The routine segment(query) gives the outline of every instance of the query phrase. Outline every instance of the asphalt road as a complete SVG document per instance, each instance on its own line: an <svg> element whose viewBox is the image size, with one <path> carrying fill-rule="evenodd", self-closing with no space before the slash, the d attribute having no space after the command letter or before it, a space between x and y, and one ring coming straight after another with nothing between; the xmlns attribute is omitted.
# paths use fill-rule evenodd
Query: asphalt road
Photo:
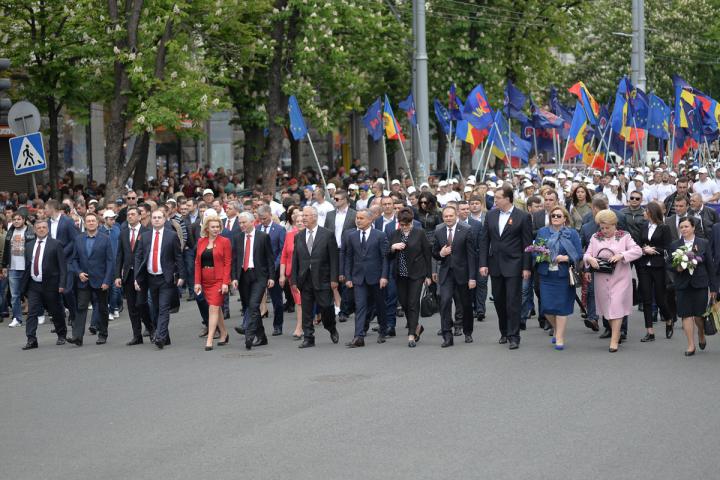
<svg viewBox="0 0 720 480"><path fill-rule="evenodd" d="M556 350L533 318L517 352L497 343L499 336L493 304L488 302L488 319L475 323L474 343L440 349L439 318L422 319L427 329L416 349L409 349L404 334L380 346L370 334L365 348L349 350L342 345L352 337L353 322L339 324L341 343L333 345L326 331L318 330L316 348L301 350L291 336L296 314L290 314L285 334L249 353L266 355L249 359L239 336L231 332L230 345L205 352L196 305L183 299L180 313L171 316L172 345L161 351L149 344L126 347L132 333L126 311L110 324L109 344L98 346L89 334L83 347L55 345L50 322L39 328L40 349L21 352L25 330L0 324L0 467L4 479L303 478L516 478L521 479L638 478L642 479L715 478L720 467L717 452L720 341L710 336L707 350L685 358L686 338L679 327L673 339L666 341L661 323L656 343L640 344L644 331L641 313L631 316L629 337L616 354L608 353L608 342L584 327L577 312L571 319L563 351ZM240 323L239 304L232 298L231 328Z"/></svg>

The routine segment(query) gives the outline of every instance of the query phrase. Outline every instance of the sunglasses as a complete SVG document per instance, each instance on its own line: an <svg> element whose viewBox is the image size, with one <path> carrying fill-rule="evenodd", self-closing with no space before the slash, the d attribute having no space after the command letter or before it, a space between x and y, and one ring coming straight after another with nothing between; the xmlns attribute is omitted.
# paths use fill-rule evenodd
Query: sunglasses
<svg viewBox="0 0 720 480"><path fill-rule="evenodd" d="M420 201L419 204L422 205L426 205L429 203L426 201Z"/></svg>
<svg viewBox="0 0 720 480"><path fill-rule="evenodd" d="M630 200L640 201L643 199L640 197L630 197Z"/></svg>
<svg viewBox="0 0 720 480"><path fill-rule="evenodd" d="M336 197L335 196L334 201L340 201L343 199L341 198Z"/></svg>
<svg viewBox="0 0 720 480"><path fill-rule="evenodd" d="M565 216L562 214L553 214L552 213L551 218L562 218Z"/></svg>

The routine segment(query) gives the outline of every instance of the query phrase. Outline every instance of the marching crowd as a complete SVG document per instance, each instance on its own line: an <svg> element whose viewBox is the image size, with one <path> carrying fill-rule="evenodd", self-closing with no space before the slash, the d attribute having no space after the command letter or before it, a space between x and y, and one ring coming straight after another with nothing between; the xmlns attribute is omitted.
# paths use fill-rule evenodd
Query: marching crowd
<svg viewBox="0 0 720 480"><path fill-rule="evenodd" d="M405 319L409 347L416 347L424 331L420 313L436 303L441 320L442 347L452 347L457 336L472 344L474 322L485 320L488 293L497 311L501 343L516 350L530 318L536 316L557 350L564 350L566 325L577 304L585 325L609 341L609 352L616 352L628 334L628 316L636 304L643 313L646 333L641 342L654 342L657 319L665 323L666 339L671 339L678 317L689 342L685 355L694 355L697 346L706 348L703 315L718 289L716 278L720 264L720 215L710 205L720 199L720 166L713 180L706 167L684 161L633 168L620 164L606 172L574 168L540 171L534 158L527 168L499 177L440 180L432 177L417 187L400 168L397 176L370 174L356 160L349 172L308 169L293 178L279 169L276 189L242 183L242 177L206 167L176 179L173 171L164 180L150 178L135 190L127 188L121 199L107 199L103 185L74 186L64 178L60 199L50 199L42 186L32 195L0 192L0 244L2 261L0 313L11 318L10 327L22 326L24 312L27 341L24 350L38 348L37 329L50 314L58 344L84 345L88 312L92 314L88 331L100 345L108 342L108 322L117 319L126 302L133 332L128 345L142 344L147 337L159 350L171 344L168 321L184 295L198 305L206 351L229 343L230 296L239 291L243 321L234 328L248 349L268 345L268 336L283 335L286 314L296 313L293 335L302 349L316 345L315 325L322 325L334 343L341 341L336 325L354 315L355 329L347 348L364 347L373 320L377 344L397 335L399 317ZM272 332L269 323L267 301L273 305Z"/></svg>

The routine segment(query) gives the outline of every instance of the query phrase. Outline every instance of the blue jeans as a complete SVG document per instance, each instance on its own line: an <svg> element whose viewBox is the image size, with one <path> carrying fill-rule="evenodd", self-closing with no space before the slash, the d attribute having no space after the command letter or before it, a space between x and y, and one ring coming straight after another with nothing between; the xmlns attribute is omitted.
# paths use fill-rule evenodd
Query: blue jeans
<svg viewBox="0 0 720 480"><path fill-rule="evenodd" d="M486 302L488 290L487 286L489 277L478 276L476 287L475 300L475 313L479 313L484 315L486 312Z"/></svg>
<svg viewBox="0 0 720 480"><path fill-rule="evenodd" d="M183 257L185 266L186 274L186 282L184 283L184 287L186 284L190 297L194 296L195 274L195 253L193 249L188 249L183 252Z"/></svg>
<svg viewBox="0 0 720 480"><path fill-rule="evenodd" d="M522 279L522 301L520 323L526 323L529 311L529 306L532 301L533 294L533 280L532 276L528 279Z"/></svg>
<svg viewBox="0 0 720 480"><path fill-rule="evenodd" d="M6 294L6 290L8 285L8 276L7 278L0 280L0 314L9 313L9 306L7 300Z"/></svg>
<svg viewBox="0 0 720 480"><path fill-rule="evenodd" d="M22 270L8 270L8 277L11 295L12 317L17 319L22 325L22 314L21 293L19 287L21 279L24 273Z"/></svg>
<svg viewBox="0 0 720 480"><path fill-rule="evenodd" d="M110 288L109 297L108 295L109 301L109 310L112 314L116 308L117 309L119 304L122 302L122 297L121 290L113 284Z"/></svg>

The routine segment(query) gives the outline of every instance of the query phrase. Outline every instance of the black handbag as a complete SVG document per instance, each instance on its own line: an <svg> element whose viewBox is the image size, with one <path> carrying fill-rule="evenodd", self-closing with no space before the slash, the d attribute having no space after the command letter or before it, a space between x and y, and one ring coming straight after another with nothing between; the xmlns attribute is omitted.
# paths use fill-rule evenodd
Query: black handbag
<svg viewBox="0 0 720 480"><path fill-rule="evenodd" d="M633 306L635 306L639 304L639 293L638 288L637 281L634 277L632 280L633 298Z"/></svg>
<svg viewBox="0 0 720 480"><path fill-rule="evenodd" d="M574 265L569 264L568 276L568 286L575 288L582 288L582 281L580 276Z"/></svg>
<svg viewBox="0 0 720 480"><path fill-rule="evenodd" d="M714 318L714 314L710 308L709 310L709 314L703 317L704 331L705 335L709 336L717 334L717 329ZM713 305L717 302L712 298L709 304Z"/></svg>
<svg viewBox="0 0 720 480"><path fill-rule="evenodd" d="M425 286L423 295L421 299L421 309L420 313L422 318L427 318L432 316L439 312L439 307L438 302L436 296L436 285L437 284L433 283L429 286Z"/></svg>
<svg viewBox="0 0 720 480"><path fill-rule="evenodd" d="M608 259L597 258L598 262L598 267L597 269L590 266L590 270L596 273L609 274L613 274L615 270L616 264L608 261ZM604 250L607 250L614 254L609 248L603 248L598 251L598 254Z"/></svg>

